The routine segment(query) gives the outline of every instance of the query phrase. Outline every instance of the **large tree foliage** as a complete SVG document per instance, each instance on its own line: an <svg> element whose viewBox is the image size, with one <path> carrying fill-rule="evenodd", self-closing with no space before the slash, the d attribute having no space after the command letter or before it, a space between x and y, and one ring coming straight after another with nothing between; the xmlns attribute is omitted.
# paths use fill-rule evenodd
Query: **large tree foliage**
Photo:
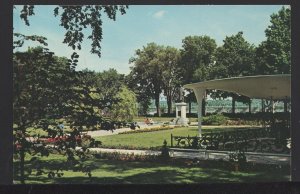
<svg viewBox="0 0 300 194"><path fill-rule="evenodd" d="M86 69L82 72L84 73L83 79L86 85L86 87L90 88L91 94L91 98L96 99L103 102L97 105L98 114L103 115L108 119L112 121L132 121L132 117L136 115L135 111L136 107L136 97L132 95L132 91L128 90L125 86L125 77L123 74L119 74L115 69L111 69L100 72L96 72Z"/></svg>
<svg viewBox="0 0 300 194"><path fill-rule="evenodd" d="M14 100L13 98L14 128L15 154L19 155L20 166L19 170L22 184L26 178L24 162L26 152L32 155L48 156L50 148L46 148L45 142L41 141L39 137L35 137L29 134L29 129L31 128L44 130L49 138L67 138L67 140L59 141L55 142L55 147L53 147L56 151L67 156L66 165L66 169L75 170L80 170L91 176L90 167L84 164L84 160L87 156L86 148L95 145L95 141L91 138L84 137L79 133L84 127L93 128L102 123L107 122L98 111L107 108L111 108L112 104L118 102L118 98L112 98L118 89L112 90L112 85L107 85L115 82L112 78L115 73L114 71L108 75L100 77L102 79L102 86L98 91L95 86L95 77L89 71L75 71L78 55L74 53L70 59L57 57L47 49L40 47L36 48L31 48L25 52L16 52L14 55ZM68 136L57 127L59 120L61 120L74 130ZM46 172L41 169L39 169L38 160L35 160L37 171L37 176L47 172L49 177L60 176L59 169L55 172L51 171ZM82 150L75 150L76 145L82 147ZM108 125L111 130L113 129L113 125ZM43 146L37 146L40 142ZM36 138L33 143L32 138Z"/></svg>
<svg viewBox="0 0 300 194"><path fill-rule="evenodd" d="M256 51L256 64L257 62L256 70L257 74L287 74L291 73L291 10L288 8L282 7L278 12L271 15L270 23L271 23L265 31L266 36L267 40L262 42L258 47ZM284 100L284 109L287 113L287 100Z"/></svg>
<svg viewBox="0 0 300 194"><path fill-rule="evenodd" d="M53 127L57 122L54 120L62 116L71 127L75 126L74 131L70 137L72 141L70 145L59 146L60 150L64 152L67 156L67 160L74 165L67 165L72 168L76 164L74 155L78 155L80 159L84 159L85 155L74 150L76 145L75 135L81 135L76 132L84 125L88 127L103 122L102 118L96 113L98 107L112 106L110 100L105 99L99 100L92 97L92 92L90 87L86 85L85 80L81 76L85 74L75 71L78 56L75 52L67 63L57 65L55 61L52 53L42 49L21 53L16 53L14 57L14 108L15 142L20 147L14 151L20 155L20 165L21 183L25 183L24 164L25 153L37 148L31 144L26 137L28 127L40 127L45 130L54 137L58 135ZM127 6L105 5L88 6L57 6L54 10L54 17L60 17L61 22L60 25L65 28L66 32L63 42L69 46L74 50L81 49L81 44L84 38L83 30L86 28L91 28L91 33L87 38L92 40L91 47L91 52L101 57L101 48L100 43L102 39L102 17L103 11L111 19L115 20L117 12L125 13ZM36 35L24 35L17 32L14 35L13 48L22 47L25 41L29 40L38 42L45 46L47 38ZM24 5L20 14L20 18L25 21L26 26L30 25L28 17L35 14L33 5ZM89 169L80 164L81 169L90 175ZM52 171L47 175L51 177L55 176ZM40 150L43 156L47 150L43 148L44 152Z"/></svg>
<svg viewBox="0 0 300 194"><path fill-rule="evenodd" d="M54 123L52 121L60 117L69 115L72 108L73 108L71 99L75 99L77 94L73 89L74 85L77 81L77 77L74 66L77 56L73 55L73 59L68 61L64 58L58 58L53 56L53 53L48 50L41 47L30 49L26 52L15 52L13 60L14 74L14 78L13 82L14 86L14 93L13 104L15 145L19 145L19 149L15 149L15 154L19 154L20 158L20 167L21 183L25 183L24 160L26 152L30 153L34 152L41 153L41 155L48 155L48 151L43 147L38 148L32 145L28 138L28 133L27 128L32 127L41 128L50 133L54 130L49 126Z"/></svg>
<svg viewBox="0 0 300 194"><path fill-rule="evenodd" d="M243 36L243 32L239 32L235 35L227 36L223 42L223 45L216 50L216 64L214 65L214 69L213 74L214 78L224 78L241 76L252 75L254 74L255 62L254 64L255 52L255 47L246 41Z"/></svg>
<svg viewBox="0 0 300 194"><path fill-rule="evenodd" d="M183 39L183 43L181 53L181 64L184 68L183 76L185 84L202 81L209 79L210 68L213 64L214 60L214 53L217 46L215 40L207 36L188 36Z"/></svg>
<svg viewBox="0 0 300 194"><path fill-rule="evenodd" d="M176 98L178 89L182 83L182 69L179 64L180 62L180 52L175 48L168 46L166 47L158 45L154 43L150 43L141 50L136 50L136 56L129 61L134 64L128 77L128 83L130 87L135 89L138 93L138 101L143 103L141 103L143 107L149 106L151 98L155 99L155 103L157 110L157 115L161 115L159 104L160 96L162 93L167 97L168 113L171 113L172 103Z"/></svg>
<svg viewBox="0 0 300 194"><path fill-rule="evenodd" d="M101 47L100 43L103 38L102 23L102 15L106 14L109 19L116 20L117 11L124 15L128 6L122 5L95 5L73 6L68 6L62 5L54 8L54 16L60 18L60 25L66 30L65 37L63 42L69 46L74 50L78 49L79 51L81 48L81 44L84 39L84 29L89 28L91 29L91 34L87 38L92 40L90 53L97 54L101 58ZM24 5L20 13L20 17L28 27L30 24L28 17L36 14L34 12L35 7L32 5ZM19 46L21 46L23 42L21 38Z"/></svg>
<svg viewBox="0 0 300 194"><path fill-rule="evenodd" d="M111 68L110 69L99 72L92 71L88 69L84 69L82 72L82 76L81 78L83 83L93 91L97 91L99 96L103 99L107 99L111 98L112 99L114 98L116 93L118 92L125 81L125 77L123 74L119 74L115 69Z"/></svg>
<svg viewBox="0 0 300 194"><path fill-rule="evenodd" d="M238 32L237 34L225 38L224 43L221 47L218 47L215 54L216 58L216 62L214 66L213 65L212 76L215 78L225 78L242 76L253 75L255 74L255 65L254 61L255 55L255 47L246 41L243 36L243 32ZM250 99L246 97L233 93L223 92L216 92L211 96L216 97L227 97L232 96L232 112L235 113L235 102L237 101L246 102L250 103Z"/></svg>
<svg viewBox="0 0 300 194"><path fill-rule="evenodd" d="M211 69L214 63L214 54L217 47L215 40L207 36L188 36L183 39L183 43L181 51L181 65L183 69L183 76L184 84L192 83L197 82L203 81L211 79ZM193 91L189 91L187 98L189 105L189 111L191 114L191 102L196 100ZM202 106L203 108L202 112L205 112L205 106ZM205 104L205 102L202 103Z"/></svg>
<svg viewBox="0 0 300 194"><path fill-rule="evenodd" d="M280 11L277 13L272 14L270 21L271 23L265 31L266 36L267 40L262 42L258 47L256 51L257 61L256 59L257 64L256 69L257 74L286 74L291 72L291 10L288 8L282 7Z"/></svg>
<svg viewBox="0 0 300 194"><path fill-rule="evenodd" d="M14 108L15 122L18 126L27 127L46 117L55 117L56 114L61 114L61 111L69 111L69 106L66 100L73 98L72 88L78 77L74 67L77 55L73 55L74 59L69 61L65 58L56 58L53 53L48 50L41 47L36 48L31 48L26 52L16 52L14 55L14 97L13 101ZM67 115L68 112L62 113ZM16 118L21 118L20 120Z"/></svg>
<svg viewBox="0 0 300 194"><path fill-rule="evenodd" d="M130 59L130 63L132 63L135 65L131 69L130 78L130 82L134 84L135 89L145 93L155 100L156 107L158 116L161 116L160 109L160 95L163 89L163 78L162 74L163 70L163 63L159 57L163 50L163 46L160 46L154 43L148 43L141 51L140 49L136 50L135 57Z"/></svg>
<svg viewBox="0 0 300 194"><path fill-rule="evenodd" d="M167 97L168 114L172 113L171 112L172 106L172 102L176 100L177 97L178 99L178 90L182 84L182 80L183 78L181 74L181 73L183 69L179 66L180 60L180 52L175 48L171 47L167 46L169 47L164 48L163 52L160 53L160 59L163 63L163 69L162 74L163 80L163 84L162 89L163 87L163 94Z"/></svg>
<svg viewBox="0 0 300 194"><path fill-rule="evenodd" d="M97 80L96 85L97 88L101 91L101 95L105 98L109 99L114 99L116 95L121 89L121 88L124 84L125 80L125 76L123 74L119 74L115 69L110 69L102 72L96 73Z"/></svg>
<svg viewBox="0 0 300 194"><path fill-rule="evenodd" d="M136 117L137 115L137 102L135 93L130 90L125 86L122 86L121 90L118 92L116 96L119 100L117 103L113 104L111 109L110 111L112 119L116 121L125 121L132 122L135 115Z"/></svg>
<svg viewBox="0 0 300 194"><path fill-rule="evenodd" d="M149 109L150 104L151 106L151 101L152 97L150 89L146 87L142 87L147 84L145 80L140 80L141 83L143 81L145 83L142 83L137 84L135 80L137 79L135 72L131 71L127 77L126 75L126 84L136 95L137 100L138 104L138 114L141 115L146 115Z"/></svg>
<svg viewBox="0 0 300 194"><path fill-rule="evenodd" d="M150 104L151 106L151 101L152 97L150 89L146 87L144 87L142 86L147 84L146 82L141 84L142 83L137 84L135 80L137 79L135 73L136 72L131 71L127 77L126 75L126 84L136 95L137 100L138 104L138 114L141 115L146 115L149 109ZM141 79L140 81L142 81Z"/></svg>

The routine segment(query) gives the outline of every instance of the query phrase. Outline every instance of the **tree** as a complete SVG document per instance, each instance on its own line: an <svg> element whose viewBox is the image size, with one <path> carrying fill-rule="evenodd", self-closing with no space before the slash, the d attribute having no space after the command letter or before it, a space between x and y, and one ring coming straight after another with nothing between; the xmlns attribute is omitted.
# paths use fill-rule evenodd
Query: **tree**
<svg viewBox="0 0 300 194"><path fill-rule="evenodd" d="M279 12L271 15L271 21L270 19L271 24L265 31L266 36L267 40L262 42L258 47L256 51L257 60L256 73L259 74L287 74L291 72L291 10L288 8L282 7Z"/></svg>
<svg viewBox="0 0 300 194"><path fill-rule="evenodd" d="M15 154L19 155L20 173L21 183L25 183L26 176L24 163L26 153L33 155L39 154L42 156L48 156L52 148L46 147L44 142L40 140L39 136L34 137L28 134L29 127L36 129L41 129L48 133L48 137L61 139L66 137L65 133L57 128L59 120L62 120L70 126L73 130L66 140L55 142L55 150L67 156L66 169L73 169L81 170L91 177L91 170L89 166L83 163L88 154L86 147L91 147L96 145L96 140L82 136L79 132L84 127L91 128L107 121L99 114L99 110L110 106L118 101L116 98L111 99L112 92L108 95L98 97L94 95L98 91L91 87L91 83L95 83L92 76L87 76L87 72L75 71L78 55L73 54L71 59L57 57L47 49L40 47L37 48L31 48L26 52L16 52L14 55L14 97L13 101L14 125L14 132ZM61 176L59 169L55 172L52 170L46 172L39 167L37 159L31 162L36 166L37 176L47 172L49 178L56 176ZM82 150L75 150L75 146L81 146ZM33 143L30 137L37 138ZM43 146L38 146L34 143L41 143ZM109 125L112 131L114 125ZM76 139L81 138L80 142Z"/></svg>
<svg viewBox="0 0 300 194"><path fill-rule="evenodd" d="M119 74L116 69L110 68L109 70L97 73L96 75L97 77L97 81L95 86L100 90L99 94L108 99L114 99L116 95L121 89L124 84L125 80L125 76L123 74Z"/></svg>
<svg viewBox="0 0 300 194"><path fill-rule="evenodd" d="M170 47L169 46L164 49L162 53L160 53L160 59L163 63L163 69L162 73L163 83L162 89L163 87L163 92L167 99L168 113L169 115L171 112L172 104L172 100L173 102L175 97L176 99L178 89L182 84L182 74L181 76L182 69L179 65L180 57L180 53L176 48Z"/></svg>
<svg viewBox="0 0 300 194"><path fill-rule="evenodd" d="M105 99L99 100L91 97L93 91L87 86L82 76L84 73L75 70L78 60L79 55L74 52L70 59L54 57L54 53L45 48L30 49L26 52L14 52L14 97L13 102L14 110L14 132L15 154L19 154L20 162L20 171L21 183L25 183L25 176L24 161L26 153L35 154L39 153L43 156L47 156L50 151L43 146L38 147L28 140L28 127L41 128L47 132L50 136L59 138L64 135L61 131L57 131L56 127L58 118L64 118L74 130L69 137L68 142L62 141L57 142L56 145L59 152L67 156L67 168L75 168L77 164L82 171L91 176L90 168L81 162L87 157L85 153L86 149L82 144L82 150L76 151L74 147L78 144L76 137L81 136L78 132L84 125L89 126L97 124L103 121L101 116L95 112L95 105L103 107L113 104ZM74 50L81 50L81 43L84 37L82 30L90 26L92 32L87 38L92 40L91 49L91 53L101 56L102 25L101 12L104 11L110 19L115 20L117 11L120 11L123 15L128 6L105 5L101 6L98 5L94 6L59 6L54 9L54 17L60 15L61 24L66 30L64 42ZM13 48L22 47L25 41L29 40L36 41L47 47L46 37L34 35L25 35L18 33L14 33L14 43ZM24 5L20 15L21 19L24 20L26 25L30 25L28 17L34 15L34 6L30 5ZM56 173L52 171L48 172L48 177L61 176L58 169ZM38 168L37 176L45 172ZM79 161L75 159L75 155L79 157ZM36 162L36 159L30 162Z"/></svg>
<svg viewBox="0 0 300 194"><path fill-rule="evenodd" d="M43 147L38 149L32 145L30 141L27 140L28 133L27 129L30 127L38 127L43 123L43 129L50 132L49 126L52 120L56 119L63 115L67 115L70 110L70 99L74 99L73 84L77 79L74 64L76 64L77 55L72 55L72 60L68 61L64 58L58 58L53 56L53 53L48 50L41 47L36 48L31 48L26 52L16 52L13 59L14 71L14 94L13 103L14 125L15 145L20 145L19 149L15 149L15 154L19 154L20 160L20 171L21 183L25 183L25 177L24 160L26 152L30 154L33 150L47 156L49 152Z"/></svg>
<svg viewBox="0 0 300 194"><path fill-rule="evenodd" d="M149 107L151 103L151 91L146 87L142 87L147 84L146 82L141 84L142 83L137 84L135 80L138 79L135 72L131 71L126 77L126 84L136 95L137 101L139 105L138 110L138 114L145 115L147 114ZM139 80L142 81L146 81L144 80Z"/></svg>
<svg viewBox="0 0 300 194"><path fill-rule="evenodd" d="M138 49L135 54L136 56L130 59L130 63L132 63L135 65L131 69L130 77L131 81L129 82L134 83L134 88L149 95L150 97L154 99L157 111L157 115L161 117L160 106L160 95L163 89L163 78L162 74L163 70L163 63L159 57L160 53L163 52L163 46L160 46L154 43L148 43L146 47L145 45L142 50Z"/></svg>
<svg viewBox="0 0 300 194"><path fill-rule="evenodd" d="M113 104L110 112L111 112L112 119L118 121L126 121L130 122L133 121L134 116L137 116L137 111L136 102L137 104L135 93L129 90L126 86L122 86L121 90L120 90L116 96L116 97L121 100L117 103Z"/></svg>
<svg viewBox="0 0 300 194"><path fill-rule="evenodd" d="M137 115L136 98L135 94L131 91L125 86L125 77L123 74L119 74L116 70L111 68L111 69L101 72L96 72L88 70L84 70L85 75L84 78L86 84L93 92L91 96L93 98L102 101L98 106L99 114L106 114L103 116L110 117L111 122L120 121L132 121L133 117Z"/></svg>
<svg viewBox="0 0 300 194"><path fill-rule="evenodd" d="M216 58L216 64L213 66L211 75L215 78L223 78L243 76L251 75L255 75L255 65L254 61L255 55L255 47L249 43L243 38L243 32L239 32L236 34L225 38L224 43L221 47L218 47L215 54ZM213 96L232 97L232 112L235 113L235 102L238 101L247 102L251 100L244 96L239 95L234 93L222 92L216 92Z"/></svg>
<svg viewBox="0 0 300 194"><path fill-rule="evenodd" d="M84 38L83 30L90 27L91 33L87 38L92 40L91 47L91 53L96 54L101 58L101 47L100 43L102 39L102 12L104 12L109 19L116 20L116 15L119 10L122 15L126 13L126 9L128 9L128 6L122 5L95 5L73 6L66 6L62 5L54 8L54 16L56 17L60 16L60 25L66 30L65 37L63 42L69 46L74 50L78 49L79 51L81 48L81 44ZM20 17L28 27L30 24L28 17L36 14L34 12L35 7L32 5L24 5L20 13ZM19 39L19 46L23 45L24 41L23 39Z"/></svg>
<svg viewBox="0 0 300 194"><path fill-rule="evenodd" d="M256 74L290 74L291 72L291 9L283 7L276 13L272 14L270 20L271 24L265 31L266 36L267 40L261 43L256 50ZM287 100L284 100L284 107L285 113L287 110ZM264 103L264 101L261 102Z"/></svg>
<svg viewBox="0 0 300 194"><path fill-rule="evenodd" d="M123 74L119 74L115 69L111 69L101 72L96 72L85 69L81 78L85 86L85 87L89 88L90 92L90 97L95 100L102 103L95 104L94 107L97 107L98 113L96 113L102 115L106 113L108 114L104 116L110 115L111 117L110 120L113 121L120 120L120 118L126 118L124 121L128 118L123 116L119 117L116 110L113 111L117 114L113 114L111 115L112 109L116 109L117 105L121 107L123 100L126 105L125 101L129 99L133 100L130 95L131 95L127 88L124 88L125 78ZM123 93L129 94L128 99L124 99ZM120 98L120 91L121 95L122 98ZM130 113L129 118L132 114ZM135 103L134 106L135 108Z"/></svg>
<svg viewBox="0 0 300 194"><path fill-rule="evenodd" d="M183 43L181 51L181 65L183 70L183 76L184 84L203 81L210 79L210 70L214 62L214 53L217 46L215 40L207 36L188 36L183 39ZM191 102L196 99L192 97L194 91L189 91L190 93L187 99L189 103L189 113L191 113ZM202 106L203 108L202 112L205 112L205 106ZM205 104L205 100L203 103Z"/></svg>

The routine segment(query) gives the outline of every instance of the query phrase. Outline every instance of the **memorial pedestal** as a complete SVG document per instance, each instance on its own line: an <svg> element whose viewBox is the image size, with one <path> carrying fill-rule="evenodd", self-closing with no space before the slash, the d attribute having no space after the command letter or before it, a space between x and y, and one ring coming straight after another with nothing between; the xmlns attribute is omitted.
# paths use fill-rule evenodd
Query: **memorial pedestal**
<svg viewBox="0 0 300 194"><path fill-rule="evenodd" d="M188 126L188 122L190 121L186 118L186 110L187 104L183 102L179 102L181 103L175 103L176 107L176 120L175 124L181 126ZM180 115L179 113L180 111Z"/></svg>

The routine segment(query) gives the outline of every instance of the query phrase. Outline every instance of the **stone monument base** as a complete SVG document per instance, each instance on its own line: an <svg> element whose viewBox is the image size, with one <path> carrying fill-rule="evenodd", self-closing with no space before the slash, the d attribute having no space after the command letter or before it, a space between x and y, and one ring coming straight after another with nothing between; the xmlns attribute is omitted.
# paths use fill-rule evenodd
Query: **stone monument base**
<svg viewBox="0 0 300 194"><path fill-rule="evenodd" d="M182 126L188 126L188 124L189 120L186 117L186 108L187 104L183 102L179 102L181 103L175 103L176 107L176 116L175 125ZM179 116L179 112L180 110L180 114Z"/></svg>
<svg viewBox="0 0 300 194"><path fill-rule="evenodd" d="M189 126L188 122L189 124L189 119L187 118L178 118L175 123L175 125L183 126L187 127L185 126Z"/></svg>

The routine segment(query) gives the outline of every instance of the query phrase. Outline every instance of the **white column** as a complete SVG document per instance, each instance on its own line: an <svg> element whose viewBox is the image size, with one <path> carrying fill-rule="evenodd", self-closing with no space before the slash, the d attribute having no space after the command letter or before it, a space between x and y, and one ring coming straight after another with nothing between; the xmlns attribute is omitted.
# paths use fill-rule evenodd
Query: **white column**
<svg viewBox="0 0 300 194"><path fill-rule="evenodd" d="M186 106L182 105L181 108L181 118L186 118Z"/></svg>
<svg viewBox="0 0 300 194"><path fill-rule="evenodd" d="M178 106L176 104L176 118L178 118Z"/></svg>
<svg viewBox="0 0 300 194"><path fill-rule="evenodd" d="M206 89L204 88L197 88L193 89L196 96L197 101L198 105L198 125L199 137L203 136L202 135L202 127L201 123L202 117L202 101L204 97Z"/></svg>
<svg viewBox="0 0 300 194"><path fill-rule="evenodd" d="M202 135L202 103L199 103L198 101L198 125L199 137L203 136ZM201 99L202 101L202 98Z"/></svg>

